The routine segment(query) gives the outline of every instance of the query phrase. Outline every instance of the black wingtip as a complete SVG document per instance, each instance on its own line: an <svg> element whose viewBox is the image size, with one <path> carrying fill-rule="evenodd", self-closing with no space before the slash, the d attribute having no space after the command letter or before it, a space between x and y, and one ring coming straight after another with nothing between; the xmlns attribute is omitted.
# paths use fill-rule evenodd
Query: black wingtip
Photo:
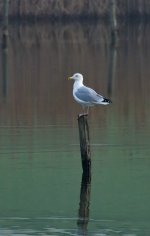
<svg viewBox="0 0 150 236"><path fill-rule="evenodd" d="M109 99L105 98L103 100L104 103L108 103L109 104L113 102Z"/></svg>

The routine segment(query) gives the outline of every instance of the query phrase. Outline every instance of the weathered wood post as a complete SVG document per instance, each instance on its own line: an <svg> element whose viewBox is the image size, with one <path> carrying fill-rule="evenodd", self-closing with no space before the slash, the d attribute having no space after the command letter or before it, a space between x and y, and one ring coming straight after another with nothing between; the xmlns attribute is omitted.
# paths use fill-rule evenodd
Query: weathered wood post
<svg viewBox="0 0 150 236"><path fill-rule="evenodd" d="M79 235L86 235L88 223L89 221L89 209L90 203L91 185L91 176L84 175L84 173L83 172L82 177L80 193L79 211L78 215L78 219L77 223L79 231Z"/></svg>
<svg viewBox="0 0 150 236"><path fill-rule="evenodd" d="M78 116L79 135L80 141L80 145L81 157L83 173L84 175L89 176L91 175L91 157L90 144L89 129L88 120L88 116L87 114L83 114Z"/></svg>

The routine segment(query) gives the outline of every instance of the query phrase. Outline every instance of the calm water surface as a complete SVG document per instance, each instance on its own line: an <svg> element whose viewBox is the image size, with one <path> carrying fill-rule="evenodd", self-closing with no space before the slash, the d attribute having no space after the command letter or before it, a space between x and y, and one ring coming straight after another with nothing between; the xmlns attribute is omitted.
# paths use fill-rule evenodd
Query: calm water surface
<svg viewBox="0 0 150 236"><path fill-rule="evenodd" d="M0 235L56 235L121 236L150 236L150 189L149 185L150 177L150 81L150 54L149 47L150 25L120 25L117 49L109 48L109 27L103 24L89 25L70 24L60 25L41 24L33 25L10 26L8 48L0 51L0 172ZM72 94L72 82L65 79L75 72L82 72L85 77L85 83L104 95L111 98L113 102L110 106L95 107L91 109L89 117L92 158L92 170L91 183L87 187L87 192L82 203L86 202L88 212L87 216L81 220L80 212L82 189L82 173L79 146L77 115L81 110L80 106L73 101Z"/></svg>

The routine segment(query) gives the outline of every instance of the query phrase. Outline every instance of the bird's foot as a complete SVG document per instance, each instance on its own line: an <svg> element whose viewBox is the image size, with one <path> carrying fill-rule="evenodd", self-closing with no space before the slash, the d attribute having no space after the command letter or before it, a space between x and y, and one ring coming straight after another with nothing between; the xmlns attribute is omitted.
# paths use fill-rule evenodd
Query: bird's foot
<svg viewBox="0 0 150 236"><path fill-rule="evenodd" d="M78 119L79 118L83 116L88 116L88 113L81 113L78 115Z"/></svg>

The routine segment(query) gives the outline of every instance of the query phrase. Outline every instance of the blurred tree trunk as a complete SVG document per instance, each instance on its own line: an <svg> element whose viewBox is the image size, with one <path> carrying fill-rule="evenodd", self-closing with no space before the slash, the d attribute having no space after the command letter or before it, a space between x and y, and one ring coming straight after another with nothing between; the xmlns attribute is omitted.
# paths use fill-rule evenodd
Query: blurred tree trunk
<svg viewBox="0 0 150 236"><path fill-rule="evenodd" d="M110 0L110 11L109 9L110 13L110 18L111 34L111 39L112 43L116 43L115 42L117 38L117 22L116 9L117 5L116 0Z"/></svg>
<svg viewBox="0 0 150 236"><path fill-rule="evenodd" d="M7 38L8 34L8 14L9 4L9 0L3 0L3 38Z"/></svg>
<svg viewBox="0 0 150 236"><path fill-rule="evenodd" d="M117 5L116 0L110 0L109 13L110 11L110 37L109 54L109 59L108 76L108 93L110 97L112 95L113 85L113 84L115 80L116 71L117 55L117 44L118 40L117 29L117 22L116 9Z"/></svg>
<svg viewBox="0 0 150 236"><path fill-rule="evenodd" d="M7 91L8 75L8 14L9 4L9 0L3 0L3 25L2 42L2 79L3 77L2 84L3 96L5 99L7 95Z"/></svg>
<svg viewBox="0 0 150 236"><path fill-rule="evenodd" d="M4 22L3 20L5 26L9 25L8 24L8 14L9 4L9 0L3 0L3 18Z"/></svg>

